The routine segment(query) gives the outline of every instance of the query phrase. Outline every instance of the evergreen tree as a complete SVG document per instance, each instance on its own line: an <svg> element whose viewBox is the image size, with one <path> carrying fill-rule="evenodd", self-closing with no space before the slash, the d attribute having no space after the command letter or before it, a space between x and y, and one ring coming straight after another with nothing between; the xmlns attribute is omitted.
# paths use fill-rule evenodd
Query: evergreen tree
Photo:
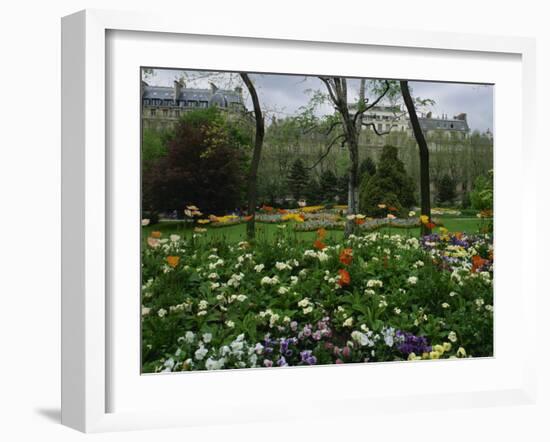
<svg viewBox="0 0 550 442"><path fill-rule="evenodd" d="M374 161L373 161L371 157L367 157L361 162L359 170L359 172L362 180L365 176L366 173L368 176L373 176L376 172L376 165Z"/></svg>
<svg viewBox="0 0 550 442"><path fill-rule="evenodd" d="M360 211L370 216L385 216L388 212L388 207L394 207L398 210L391 213L399 212L402 216L405 211L415 204L414 189L414 184L411 178L407 174L403 162L397 158L397 147L385 145L383 148L376 172L373 176L365 176L362 181L360 191ZM377 207L384 204L385 208Z"/></svg>
<svg viewBox="0 0 550 442"><path fill-rule="evenodd" d="M309 183L309 178L308 171L299 157L294 162L291 167L290 172L288 178L288 185L293 197L297 201L306 196L306 190Z"/></svg>
<svg viewBox="0 0 550 442"><path fill-rule="evenodd" d="M438 188L437 199L438 203L453 203L456 197L456 184L452 178L449 174L445 174L437 181L437 190Z"/></svg>
<svg viewBox="0 0 550 442"><path fill-rule="evenodd" d="M334 203L337 195L338 195L338 179L334 173L330 170L326 170L321 174L320 179L320 196L322 201L326 203Z"/></svg>

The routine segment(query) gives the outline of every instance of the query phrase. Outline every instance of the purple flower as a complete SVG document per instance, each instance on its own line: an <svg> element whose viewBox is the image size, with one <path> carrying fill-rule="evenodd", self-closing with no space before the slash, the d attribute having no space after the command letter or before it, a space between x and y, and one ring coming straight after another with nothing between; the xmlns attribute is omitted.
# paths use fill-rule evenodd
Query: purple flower
<svg viewBox="0 0 550 442"><path fill-rule="evenodd" d="M399 351L406 355L413 353L420 355L425 352L429 352L433 349L428 344L426 337L422 336L416 336L411 333L398 330L396 333L396 338L398 342L397 347Z"/></svg>
<svg viewBox="0 0 550 442"><path fill-rule="evenodd" d="M279 367L288 366L288 364L284 356L281 356L277 362L277 364Z"/></svg>
<svg viewBox="0 0 550 442"><path fill-rule="evenodd" d="M273 366L273 362L271 360L265 359L264 359L263 363L265 367L271 367Z"/></svg>

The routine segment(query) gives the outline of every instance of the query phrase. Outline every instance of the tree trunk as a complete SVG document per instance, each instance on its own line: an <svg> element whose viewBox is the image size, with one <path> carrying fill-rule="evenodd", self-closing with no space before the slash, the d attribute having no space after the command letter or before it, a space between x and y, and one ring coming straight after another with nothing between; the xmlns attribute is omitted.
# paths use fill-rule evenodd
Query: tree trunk
<svg viewBox="0 0 550 442"><path fill-rule="evenodd" d="M430 181L429 168L429 154L428 147L417 116L415 107L410 92L407 81L400 81L401 90L403 97L409 116L414 135L419 148L420 168L420 187L421 209L421 214L427 216L431 223ZM422 222L421 229L422 235L426 235L431 234L431 229Z"/></svg>
<svg viewBox="0 0 550 442"><path fill-rule="evenodd" d="M250 241L255 239L255 220L257 193L257 178L265 130L264 120L257 92L254 85L250 79L247 73L239 73L248 90L252 100L254 111L256 127L255 134L255 140L252 160L248 177L247 203L248 207L247 214L251 217L247 223L247 237Z"/></svg>

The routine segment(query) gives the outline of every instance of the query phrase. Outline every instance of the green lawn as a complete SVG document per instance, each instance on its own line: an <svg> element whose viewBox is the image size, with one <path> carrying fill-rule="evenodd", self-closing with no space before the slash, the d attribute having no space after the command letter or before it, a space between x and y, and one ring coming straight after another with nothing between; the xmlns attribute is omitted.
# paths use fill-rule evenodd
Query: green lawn
<svg viewBox="0 0 550 442"><path fill-rule="evenodd" d="M296 241L303 241L308 242L313 241L316 237L316 232L294 232L290 222L285 229L278 228L277 224L261 223L256 223L257 240L262 241L270 241L278 234L284 233L295 236ZM205 234L208 238L233 242L242 241L246 239L246 223L225 227L209 228ZM477 233L483 222L476 218L448 218L446 217L441 219L445 227L451 232ZM154 230L162 232L164 237L171 234L178 234L184 237L188 236L193 232L183 222L161 222L155 225L143 228L143 237L148 236L150 232ZM384 227L378 231L391 234L400 234L412 236L419 236L420 232L419 228L407 228ZM327 232L327 238L338 240L342 238L343 234L342 230L333 230Z"/></svg>

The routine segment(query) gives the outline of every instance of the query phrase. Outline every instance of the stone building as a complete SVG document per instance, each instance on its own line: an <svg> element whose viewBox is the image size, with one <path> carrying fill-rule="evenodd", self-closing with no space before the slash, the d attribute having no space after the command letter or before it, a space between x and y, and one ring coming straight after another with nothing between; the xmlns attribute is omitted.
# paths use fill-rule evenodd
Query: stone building
<svg viewBox="0 0 550 442"><path fill-rule="evenodd" d="M232 112L241 111L245 109L242 93L242 88L238 87L232 90L219 89L214 83L210 83L210 89L187 88L183 79L173 82L173 87L159 86L152 86L142 80L141 84L142 126L147 129L164 130L172 128L182 114L187 111L215 106L225 111Z"/></svg>
<svg viewBox="0 0 550 442"><path fill-rule="evenodd" d="M398 106L376 106L364 113L364 123L371 125L366 128L379 133L394 132L404 132L411 136L413 135L407 112L403 110ZM439 117L434 117L430 111L427 114L419 116L419 121L425 135L436 132L444 135L465 138L469 136L470 130L467 121L467 113L461 113L449 119L446 113Z"/></svg>

